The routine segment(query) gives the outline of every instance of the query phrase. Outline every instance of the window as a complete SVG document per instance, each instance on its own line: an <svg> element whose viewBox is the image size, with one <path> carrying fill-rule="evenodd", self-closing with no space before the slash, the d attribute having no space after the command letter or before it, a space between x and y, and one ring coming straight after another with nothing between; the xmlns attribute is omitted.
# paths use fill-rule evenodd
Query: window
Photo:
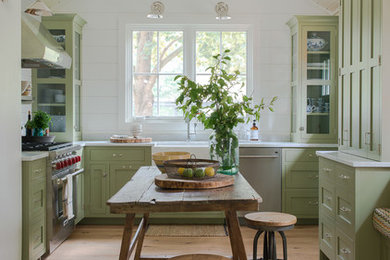
<svg viewBox="0 0 390 260"><path fill-rule="evenodd" d="M131 30L131 68L131 104L127 107L131 108L131 117L162 118L175 118L182 117L182 113L176 109L175 101L178 96L178 86L174 80L176 75L183 74L195 79L199 83L203 84L208 82L210 74L206 69L214 62L212 56L222 52L226 49L231 50L230 56L232 61L225 68L229 74L239 69L241 74L238 82L247 84L247 30L227 31L213 30L213 31L191 28L187 27L180 30ZM246 93L246 87L241 88L241 84L237 84L237 86L233 91L243 94Z"/></svg>
<svg viewBox="0 0 390 260"><path fill-rule="evenodd" d="M241 88L241 83L246 83L247 50L246 52L247 44L247 39L246 32L224 32L198 31L196 34L196 81L202 84L207 84L211 73L206 69L214 62L213 56L227 49L231 51L229 54L231 60L225 68L228 73L232 73L237 70L240 72L238 83L233 90L235 93L246 94L246 88Z"/></svg>
<svg viewBox="0 0 390 260"><path fill-rule="evenodd" d="M177 116L179 115L175 105L175 100L177 96L177 85L174 81L175 76L184 73L183 66L183 32L177 31L133 31L133 79L132 90L133 116L140 116L156 117L165 116Z"/></svg>

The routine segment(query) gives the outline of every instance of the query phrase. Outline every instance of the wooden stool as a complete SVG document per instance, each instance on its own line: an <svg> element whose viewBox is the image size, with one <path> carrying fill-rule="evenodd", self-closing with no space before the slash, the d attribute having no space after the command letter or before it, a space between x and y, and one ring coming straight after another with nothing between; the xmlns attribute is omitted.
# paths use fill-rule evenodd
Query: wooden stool
<svg viewBox="0 0 390 260"><path fill-rule="evenodd" d="M169 259L174 260L232 260L229 258L227 258L223 256L216 255L202 254L193 254L189 255L185 255L177 256Z"/></svg>
<svg viewBox="0 0 390 260"><path fill-rule="evenodd" d="M294 216L289 214L274 212L256 212L254 213L250 213L245 215L245 219L247 223L248 227L258 230L254 238L253 245L253 260L257 260L257 250L258 240L261 234L265 232L264 236L263 251L263 257L259 260L277 260L276 251L275 232L279 232L282 238L283 244L283 259L287 260L287 243L284 231L292 229L297 222L297 218Z"/></svg>

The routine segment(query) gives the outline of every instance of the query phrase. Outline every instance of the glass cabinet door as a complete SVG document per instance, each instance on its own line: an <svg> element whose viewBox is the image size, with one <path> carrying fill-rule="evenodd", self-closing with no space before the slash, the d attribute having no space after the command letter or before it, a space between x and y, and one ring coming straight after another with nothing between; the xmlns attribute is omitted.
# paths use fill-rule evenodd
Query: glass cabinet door
<svg viewBox="0 0 390 260"><path fill-rule="evenodd" d="M329 134L330 132L330 85L308 85L306 94L307 98L306 115L306 129L308 134Z"/></svg>
<svg viewBox="0 0 390 260"><path fill-rule="evenodd" d="M50 132L66 132L66 91L65 84L37 84L37 109L47 113L51 116L52 120L52 124L50 126Z"/></svg>
<svg viewBox="0 0 390 260"><path fill-rule="evenodd" d="M330 63L331 55L330 45L331 41L331 32L327 31L308 31L307 34L307 80L331 80L331 61Z"/></svg>

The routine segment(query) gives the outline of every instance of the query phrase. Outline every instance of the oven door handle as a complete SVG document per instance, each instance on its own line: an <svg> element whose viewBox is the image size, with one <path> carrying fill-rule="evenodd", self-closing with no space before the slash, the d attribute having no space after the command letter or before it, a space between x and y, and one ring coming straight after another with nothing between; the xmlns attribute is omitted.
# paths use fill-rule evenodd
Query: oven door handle
<svg viewBox="0 0 390 260"><path fill-rule="evenodd" d="M73 177L78 175L84 172L84 169L82 168L80 169L79 169L70 175L72 175L72 177Z"/></svg>

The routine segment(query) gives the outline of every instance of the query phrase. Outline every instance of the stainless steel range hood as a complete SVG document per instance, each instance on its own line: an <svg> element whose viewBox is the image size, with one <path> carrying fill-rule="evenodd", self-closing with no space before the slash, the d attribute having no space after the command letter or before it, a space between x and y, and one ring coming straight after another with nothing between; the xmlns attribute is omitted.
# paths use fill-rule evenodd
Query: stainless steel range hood
<svg viewBox="0 0 390 260"><path fill-rule="evenodd" d="M65 69L69 69L71 66L72 59L56 41L45 27L37 20L26 14L22 14L22 68L46 68Z"/></svg>

